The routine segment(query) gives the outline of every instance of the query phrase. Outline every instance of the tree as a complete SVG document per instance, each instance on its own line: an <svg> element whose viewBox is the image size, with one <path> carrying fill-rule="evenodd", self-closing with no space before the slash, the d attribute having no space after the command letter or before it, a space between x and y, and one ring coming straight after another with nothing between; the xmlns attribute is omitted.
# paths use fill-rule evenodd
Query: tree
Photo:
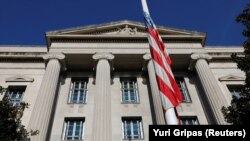
<svg viewBox="0 0 250 141"><path fill-rule="evenodd" d="M247 5L240 14L236 17L236 21L239 23L243 24L244 28L242 33L247 39L243 43L244 51L243 55L235 54L237 53L232 54L232 58L237 64L238 68L245 72L245 76L246 76L245 82L241 89L240 97L235 97L234 95L231 102L231 106L227 107L223 107L222 110L223 113L226 121L234 125L250 125L250 119L249 121L250 113L250 3L247 4Z"/></svg>
<svg viewBox="0 0 250 141"><path fill-rule="evenodd" d="M28 103L22 102L18 105L14 105L14 107L10 102L8 96L4 96L2 100L0 102L0 141L24 141L28 140L29 136L32 136L38 134L38 132L37 130L33 131L34 130L28 131L26 130L24 125L21 124L21 118L23 114L24 109L27 108L28 108ZM1 85L0 88L0 93L3 94L6 90L6 88L3 88Z"/></svg>

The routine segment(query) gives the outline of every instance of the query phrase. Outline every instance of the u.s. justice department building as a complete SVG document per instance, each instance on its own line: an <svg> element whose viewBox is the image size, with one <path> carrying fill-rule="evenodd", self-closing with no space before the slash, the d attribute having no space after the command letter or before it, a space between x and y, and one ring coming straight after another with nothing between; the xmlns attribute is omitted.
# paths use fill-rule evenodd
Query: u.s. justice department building
<svg viewBox="0 0 250 141"><path fill-rule="evenodd" d="M29 129L36 129L40 131L39 135L31 138L32 141L50 141L73 140L96 141L148 140L148 124L165 124L164 115L156 82L154 69L150 55L146 31L143 23L124 20L115 22L46 32L46 46L0 46L0 85L10 88L7 93L14 105L24 101L29 103L30 107L26 109L22 119L23 124ZM183 102L176 108L181 119L181 124L185 125L200 124L226 124L221 113L221 107L229 105L233 94L238 95L240 86L244 80L244 73L237 69L237 65L232 61L230 55L234 53L243 53L243 48L239 46L235 47L221 46L205 46L206 33L173 28L165 26L159 26L159 31L169 51L172 61L172 69L183 96Z"/></svg>

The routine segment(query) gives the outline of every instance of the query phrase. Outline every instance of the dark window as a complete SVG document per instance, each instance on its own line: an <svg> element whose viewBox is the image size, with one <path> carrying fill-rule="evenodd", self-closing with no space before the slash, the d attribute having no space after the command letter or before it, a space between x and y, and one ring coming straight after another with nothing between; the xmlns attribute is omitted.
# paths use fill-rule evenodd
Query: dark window
<svg viewBox="0 0 250 141"><path fill-rule="evenodd" d="M197 117L180 117L181 126L182 125L199 125L199 123Z"/></svg>
<svg viewBox="0 0 250 141"><path fill-rule="evenodd" d="M27 86L9 86L8 88L7 95L10 101L10 102L13 106L18 105L19 105L21 101L25 91L26 87Z"/></svg>
<svg viewBox="0 0 250 141"><path fill-rule="evenodd" d="M240 98L241 89L242 85L227 85L228 89L230 92L232 96L237 96L235 97Z"/></svg>

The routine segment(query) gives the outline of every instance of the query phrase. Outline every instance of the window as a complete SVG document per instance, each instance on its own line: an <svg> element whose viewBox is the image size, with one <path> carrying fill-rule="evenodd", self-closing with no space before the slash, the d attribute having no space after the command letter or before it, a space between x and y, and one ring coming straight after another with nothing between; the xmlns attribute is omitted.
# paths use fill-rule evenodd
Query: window
<svg viewBox="0 0 250 141"><path fill-rule="evenodd" d="M66 118L64 124L63 136L63 140L81 140L83 139L84 131L84 119L82 118Z"/></svg>
<svg viewBox="0 0 250 141"><path fill-rule="evenodd" d="M142 122L141 118L140 117L138 118L133 117L131 118L122 118L122 123L123 135L123 139L142 139L143 137Z"/></svg>
<svg viewBox="0 0 250 141"><path fill-rule="evenodd" d="M190 103L191 102L191 98L190 97L185 83L183 78L176 78L176 82L177 82L179 88L183 98L183 101L181 102Z"/></svg>
<svg viewBox="0 0 250 141"><path fill-rule="evenodd" d="M235 97L240 98L241 89L242 85L227 85L228 89L230 92L232 96L237 96Z"/></svg>
<svg viewBox="0 0 250 141"><path fill-rule="evenodd" d="M9 86L8 88L7 95L9 98L10 102L13 106L17 106L16 105L18 106L20 103L24 94L26 87L27 86Z"/></svg>
<svg viewBox="0 0 250 141"><path fill-rule="evenodd" d="M69 99L69 103L86 103L87 97L87 84L88 82L86 78L84 79L72 79L71 83L71 87Z"/></svg>
<svg viewBox="0 0 250 141"><path fill-rule="evenodd" d="M121 78L121 92L122 102L127 103L137 103L139 102L137 86L136 79Z"/></svg>
<svg viewBox="0 0 250 141"><path fill-rule="evenodd" d="M199 123L197 117L180 117L181 126L182 125L199 125Z"/></svg>

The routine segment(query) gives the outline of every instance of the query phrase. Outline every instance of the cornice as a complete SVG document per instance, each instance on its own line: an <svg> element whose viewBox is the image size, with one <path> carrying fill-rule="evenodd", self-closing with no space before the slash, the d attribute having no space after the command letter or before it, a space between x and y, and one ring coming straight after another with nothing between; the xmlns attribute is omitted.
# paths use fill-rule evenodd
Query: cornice
<svg viewBox="0 0 250 141"><path fill-rule="evenodd" d="M43 62L43 59L42 56L47 53L42 52L44 53L32 52L0 52L0 62Z"/></svg>

